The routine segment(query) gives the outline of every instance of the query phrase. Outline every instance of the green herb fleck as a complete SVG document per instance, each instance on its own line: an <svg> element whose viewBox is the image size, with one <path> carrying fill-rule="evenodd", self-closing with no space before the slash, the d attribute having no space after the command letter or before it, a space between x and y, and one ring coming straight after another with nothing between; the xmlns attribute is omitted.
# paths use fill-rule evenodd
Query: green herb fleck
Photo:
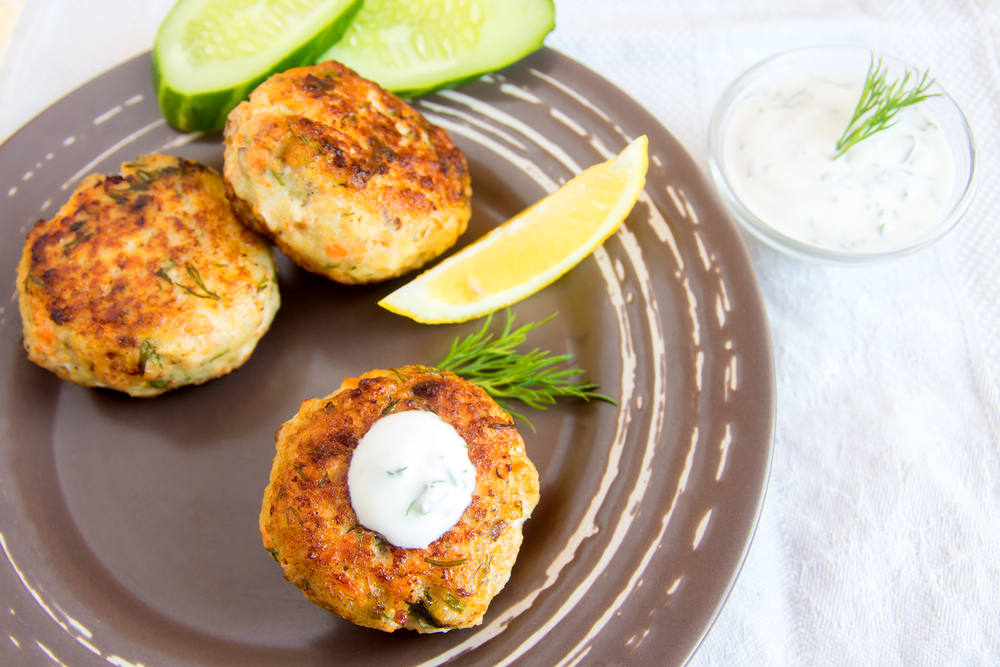
<svg viewBox="0 0 1000 667"><path fill-rule="evenodd" d="M307 146L311 148L315 151L321 154L324 152L322 146L316 141L312 138L305 135L297 135L300 141Z"/></svg>
<svg viewBox="0 0 1000 667"><path fill-rule="evenodd" d="M154 345L149 339L145 339L141 344L139 350L138 370L140 375L144 375L147 363L151 360L160 365L160 361Z"/></svg>
<svg viewBox="0 0 1000 667"><path fill-rule="evenodd" d="M67 251L75 246L85 242L92 238L92 234L86 227L77 228L74 238L65 244L63 247L64 252Z"/></svg>
<svg viewBox="0 0 1000 667"><path fill-rule="evenodd" d="M493 554L491 552L483 563L477 570L477 576L480 587L484 587L486 583L491 570Z"/></svg>
<svg viewBox="0 0 1000 667"><path fill-rule="evenodd" d="M454 596L447 592L444 597L444 601L446 605L456 612L460 612L464 611L466 607L464 603L463 603Z"/></svg>
<svg viewBox="0 0 1000 667"><path fill-rule="evenodd" d="M157 179L158 174L162 171L168 171L171 169L158 170L150 171L146 169L139 168L134 171L134 179L131 183L128 189L131 190L148 190L148 186Z"/></svg>
<svg viewBox="0 0 1000 667"><path fill-rule="evenodd" d="M173 280L167 272L176 265L171 259L167 265L156 271L155 275L169 284L177 286L189 294L196 297L222 301L220 296L208 290L203 281L196 267L190 263L185 263L185 268L188 275L201 291L200 294L196 289Z"/></svg>
<svg viewBox="0 0 1000 667"><path fill-rule="evenodd" d="M195 283L205 294L198 294L189 288L185 288L189 293L202 298L208 298L217 300L221 300L220 296L208 290L202 280L197 268L192 263L185 263L185 267L188 274Z"/></svg>
<svg viewBox="0 0 1000 667"><path fill-rule="evenodd" d="M487 426L490 428L499 430L502 429L508 429L516 427L513 423L492 423Z"/></svg>
<svg viewBox="0 0 1000 667"><path fill-rule="evenodd" d="M409 613L419 621L423 625L433 628L439 628L444 627L442 623L435 618L432 614L424 601L419 601L408 605Z"/></svg>
<svg viewBox="0 0 1000 667"><path fill-rule="evenodd" d="M211 363L221 358L229 353L228 347L207 361L204 365Z"/></svg>
<svg viewBox="0 0 1000 667"><path fill-rule="evenodd" d="M294 516L297 520L300 526L300 527L304 528L304 522L298 510L294 506L289 506L286 510L286 522L289 528L292 527L291 517Z"/></svg>
<svg viewBox="0 0 1000 667"><path fill-rule="evenodd" d="M467 562L466 558L451 560L439 560L427 558L423 558L427 563L437 567L450 568L461 566Z"/></svg>

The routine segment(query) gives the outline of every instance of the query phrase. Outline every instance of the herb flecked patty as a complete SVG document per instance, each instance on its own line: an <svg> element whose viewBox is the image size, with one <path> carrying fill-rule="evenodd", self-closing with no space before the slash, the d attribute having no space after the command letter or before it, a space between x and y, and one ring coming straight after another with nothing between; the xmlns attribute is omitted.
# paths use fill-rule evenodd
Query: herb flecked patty
<svg viewBox="0 0 1000 667"><path fill-rule="evenodd" d="M236 222L225 194L221 176L209 167L173 156L145 155L122 166L120 175L86 177L53 219L39 221L28 234L17 270L17 292L28 358L74 384L114 389L135 396L154 396L183 385L202 383L234 370L246 362L275 315L280 303L273 252L268 242Z"/></svg>
<svg viewBox="0 0 1000 667"><path fill-rule="evenodd" d="M262 84L230 113L225 130L225 177L236 215L243 223L271 239L291 260L308 270L345 284L369 283L394 278L423 265L451 247L465 230L471 214L471 186L465 158L444 129L434 126L405 102L337 62L329 61L276 74Z"/></svg>
<svg viewBox="0 0 1000 667"><path fill-rule="evenodd" d="M277 450L262 505L260 524L264 544L283 568L285 578L300 588L308 599L331 612L360 625L391 632L403 628L429 633L479 625L491 600L507 582L522 541L522 525L539 501L539 479L511 418L481 388L453 374L418 365L389 370L374 370L359 377L347 378L338 390L325 398L305 400L296 415L276 431ZM456 524L425 549L399 548L359 523L348 490L348 472L355 447L376 421L385 415L408 410L430 410L456 430L468 445L468 456L477 471L473 499Z"/></svg>

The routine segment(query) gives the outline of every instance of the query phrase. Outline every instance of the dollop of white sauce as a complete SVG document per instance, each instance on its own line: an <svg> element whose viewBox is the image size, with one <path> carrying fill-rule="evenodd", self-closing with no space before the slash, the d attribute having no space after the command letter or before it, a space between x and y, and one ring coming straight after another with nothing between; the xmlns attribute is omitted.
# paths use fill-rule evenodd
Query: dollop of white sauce
<svg viewBox="0 0 1000 667"><path fill-rule="evenodd" d="M348 487L352 506L363 526L382 535L390 544L405 548L425 548L454 526L471 502L476 480L475 469L469 458L467 444L454 428L431 412L412 410L388 415L379 419L357 444L348 471Z"/></svg>
<svg viewBox="0 0 1000 667"><path fill-rule="evenodd" d="M811 245L838 250L883 251L902 243L926 230L941 214L955 183L955 160L944 133L920 103L902 108L894 125L861 141L836 160L836 143L850 122L865 82L863 77L826 78L801 75L784 78L753 93L736 108L723 140L722 155L733 190L751 212L783 234Z"/></svg>

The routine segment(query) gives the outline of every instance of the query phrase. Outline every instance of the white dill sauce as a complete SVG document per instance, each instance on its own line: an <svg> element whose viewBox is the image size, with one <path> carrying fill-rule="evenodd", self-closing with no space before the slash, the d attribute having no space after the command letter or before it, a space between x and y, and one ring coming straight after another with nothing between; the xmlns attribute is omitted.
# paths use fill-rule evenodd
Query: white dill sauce
<svg viewBox="0 0 1000 667"><path fill-rule="evenodd" d="M425 548L454 526L471 502L476 479L475 469L468 456L467 444L454 428L431 412L412 410L388 415L378 420L359 442L353 454L348 473L348 487L352 506L363 526L382 535L390 544L405 548Z"/></svg>
<svg viewBox="0 0 1000 667"><path fill-rule="evenodd" d="M878 252L900 244L924 231L942 212L955 181L954 159L943 132L919 103L900 110L898 123L858 143L836 160L836 143L850 121L862 90L864 77L823 78L801 74L780 80L753 93L735 110L721 150L735 193L753 213L783 234L806 243L829 249Z"/></svg>

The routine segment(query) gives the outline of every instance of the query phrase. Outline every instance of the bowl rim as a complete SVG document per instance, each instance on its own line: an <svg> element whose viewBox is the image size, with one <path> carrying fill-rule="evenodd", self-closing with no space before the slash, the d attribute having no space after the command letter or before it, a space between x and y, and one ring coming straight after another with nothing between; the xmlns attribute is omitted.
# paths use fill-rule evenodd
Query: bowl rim
<svg viewBox="0 0 1000 667"><path fill-rule="evenodd" d="M917 67L894 55L875 49L852 44L828 43L798 46L777 52L748 67L724 89L713 110L708 131L708 158L711 177L724 204L741 227L771 247L796 257L813 259L838 264L868 265L880 263L908 255L928 247L950 232L964 216L971 204L978 186L979 156L975 138L967 117L950 93L935 79L931 87L957 115L966 143L956 146L949 142L950 147L957 153L968 151L968 173L963 187L961 177L967 174L958 170L955 189L963 188L962 193L953 206L922 232L899 244L879 251L863 251L841 250L819 246L791 237L777 230L750 210L741 200L730 183L722 156L722 136L727 126L728 114L749 80L762 70L778 61L806 52L835 51L849 51L858 54L864 53L915 72L920 71Z"/></svg>

